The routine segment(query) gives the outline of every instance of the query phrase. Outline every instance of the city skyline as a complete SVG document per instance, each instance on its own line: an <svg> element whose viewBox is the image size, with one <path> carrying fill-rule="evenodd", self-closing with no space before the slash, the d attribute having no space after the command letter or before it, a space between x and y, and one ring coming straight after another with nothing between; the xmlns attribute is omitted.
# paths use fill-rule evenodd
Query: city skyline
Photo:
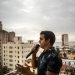
<svg viewBox="0 0 75 75"><path fill-rule="evenodd" d="M55 0L40 0L42 1L38 0L0 0L0 21L2 21L3 27L3 29L9 31L13 31L15 32L17 36L22 36L22 37L24 41L27 40L38 40L39 38L39 33L43 30L49 30L53 31L56 35L56 42L61 41L61 35L64 34L68 34L69 36L69 41L75 41L75 24L74 26L75 22L75 1L73 0L60 0L62 1L58 0L57 1Z"/></svg>

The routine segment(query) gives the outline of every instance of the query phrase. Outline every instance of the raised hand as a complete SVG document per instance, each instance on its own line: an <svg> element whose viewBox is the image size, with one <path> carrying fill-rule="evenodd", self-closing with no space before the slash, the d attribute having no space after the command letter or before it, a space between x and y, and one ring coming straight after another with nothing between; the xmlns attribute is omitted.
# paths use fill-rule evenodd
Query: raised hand
<svg viewBox="0 0 75 75"><path fill-rule="evenodd" d="M35 75L32 71L31 73L29 66L25 67L19 64L18 64L15 66L17 70L17 72L20 72L25 75Z"/></svg>

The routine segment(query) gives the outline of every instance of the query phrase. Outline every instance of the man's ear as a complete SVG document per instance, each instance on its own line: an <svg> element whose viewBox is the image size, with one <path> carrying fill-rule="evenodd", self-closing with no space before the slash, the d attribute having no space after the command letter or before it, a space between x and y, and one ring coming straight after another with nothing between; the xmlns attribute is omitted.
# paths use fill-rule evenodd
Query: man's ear
<svg viewBox="0 0 75 75"><path fill-rule="evenodd" d="M50 40L49 38L49 42L50 44Z"/></svg>
<svg viewBox="0 0 75 75"><path fill-rule="evenodd" d="M48 39L47 42L50 43L50 39Z"/></svg>

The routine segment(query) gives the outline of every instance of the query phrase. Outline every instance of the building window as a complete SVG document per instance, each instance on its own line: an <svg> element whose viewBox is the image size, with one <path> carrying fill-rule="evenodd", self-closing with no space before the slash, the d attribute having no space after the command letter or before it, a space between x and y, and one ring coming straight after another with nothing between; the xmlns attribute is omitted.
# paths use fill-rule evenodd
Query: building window
<svg viewBox="0 0 75 75"><path fill-rule="evenodd" d="M13 53L13 51L9 51L9 53Z"/></svg>
<svg viewBox="0 0 75 75"><path fill-rule="evenodd" d="M23 50L23 45L22 48Z"/></svg>
<svg viewBox="0 0 75 75"><path fill-rule="evenodd" d="M5 54L5 49L4 52Z"/></svg>
<svg viewBox="0 0 75 75"><path fill-rule="evenodd" d="M18 57L19 59L19 56Z"/></svg>
<svg viewBox="0 0 75 75"><path fill-rule="evenodd" d="M13 66L13 64L9 64L9 66Z"/></svg>
<svg viewBox="0 0 75 75"><path fill-rule="evenodd" d="M18 53L19 55L19 50Z"/></svg>
<svg viewBox="0 0 75 75"><path fill-rule="evenodd" d="M5 58L5 55L4 56Z"/></svg>
<svg viewBox="0 0 75 75"><path fill-rule="evenodd" d="M16 48L19 49L19 47Z"/></svg>
<svg viewBox="0 0 75 75"><path fill-rule="evenodd" d="M9 45L9 49L12 49L14 47L10 46Z"/></svg>
<svg viewBox="0 0 75 75"><path fill-rule="evenodd" d="M5 59L4 60L5 62Z"/></svg>
<svg viewBox="0 0 75 75"><path fill-rule="evenodd" d="M4 64L5 66L5 63Z"/></svg>
<svg viewBox="0 0 75 75"><path fill-rule="evenodd" d="M8 56L12 58L14 56L10 55Z"/></svg>
<svg viewBox="0 0 75 75"><path fill-rule="evenodd" d="M19 64L19 59L18 62Z"/></svg>
<svg viewBox="0 0 75 75"><path fill-rule="evenodd" d="M5 50L5 45L4 48Z"/></svg>
<svg viewBox="0 0 75 75"><path fill-rule="evenodd" d="M13 60L11 59L8 60L11 62L13 62Z"/></svg>

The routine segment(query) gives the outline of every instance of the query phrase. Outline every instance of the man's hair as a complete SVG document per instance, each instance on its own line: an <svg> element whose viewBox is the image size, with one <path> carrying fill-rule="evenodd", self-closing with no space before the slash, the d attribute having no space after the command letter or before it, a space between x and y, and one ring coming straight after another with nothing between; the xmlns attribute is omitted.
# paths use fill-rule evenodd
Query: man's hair
<svg viewBox="0 0 75 75"><path fill-rule="evenodd" d="M44 34L44 36L45 40L49 40L50 38L50 44L53 45L55 41L55 34L51 31L41 31L40 35L43 34Z"/></svg>

